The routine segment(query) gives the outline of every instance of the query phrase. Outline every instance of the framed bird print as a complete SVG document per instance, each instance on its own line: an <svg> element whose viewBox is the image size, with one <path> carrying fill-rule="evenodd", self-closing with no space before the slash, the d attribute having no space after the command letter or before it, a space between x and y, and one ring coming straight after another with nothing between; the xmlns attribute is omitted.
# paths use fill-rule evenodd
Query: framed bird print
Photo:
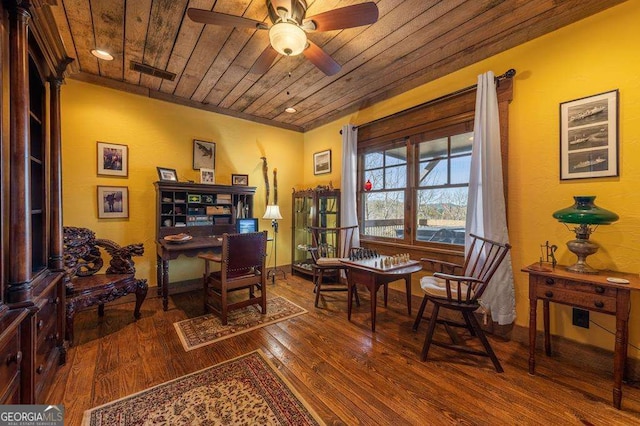
<svg viewBox="0 0 640 426"><path fill-rule="evenodd" d="M193 144L193 169L198 170L202 168L209 169L215 169L215 143L194 139Z"/></svg>

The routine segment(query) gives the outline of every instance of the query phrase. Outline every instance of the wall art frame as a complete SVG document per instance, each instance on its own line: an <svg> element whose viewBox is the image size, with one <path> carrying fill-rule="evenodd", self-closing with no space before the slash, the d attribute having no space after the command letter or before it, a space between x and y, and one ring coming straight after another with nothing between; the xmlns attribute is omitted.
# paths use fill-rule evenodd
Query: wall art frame
<svg viewBox="0 0 640 426"><path fill-rule="evenodd" d="M215 169L201 168L200 171L200 183L212 185L215 184Z"/></svg>
<svg viewBox="0 0 640 426"><path fill-rule="evenodd" d="M102 219L125 218L129 218L129 201L128 186L97 186L97 198L98 218Z"/></svg>
<svg viewBox="0 0 640 426"><path fill-rule="evenodd" d="M313 154L313 165L314 175L317 175L331 173L332 168L331 159L331 150L330 149L318 152Z"/></svg>
<svg viewBox="0 0 640 426"><path fill-rule="evenodd" d="M126 145L103 142L97 141L97 175L102 176L128 177L128 146Z"/></svg>
<svg viewBox="0 0 640 426"><path fill-rule="evenodd" d="M560 180L566 180L619 176L618 125L619 94L618 89L562 103L560 107Z"/></svg>
<svg viewBox="0 0 640 426"><path fill-rule="evenodd" d="M216 143L195 139L193 141L193 169L198 170L202 168L211 169L215 169L215 155L216 157L215 147Z"/></svg>
<svg viewBox="0 0 640 426"><path fill-rule="evenodd" d="M246 174L232 174L231 183L234 186L248 186L248 182L249 176Z"/></svg>
<svg viewBox="0 0 640 426"><path fill-rule="evenodd" d="M167 182L177 182L178 180L177 173L175 169L166 168L162 167L157 167L158 176L160 181Z"/></svg>

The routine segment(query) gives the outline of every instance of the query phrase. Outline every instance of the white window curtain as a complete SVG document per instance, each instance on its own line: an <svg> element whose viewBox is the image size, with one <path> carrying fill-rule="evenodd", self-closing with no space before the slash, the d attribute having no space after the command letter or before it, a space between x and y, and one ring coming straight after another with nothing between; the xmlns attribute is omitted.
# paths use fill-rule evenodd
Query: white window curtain
<svg viewBox="0 0 640 426"><path fill-rule="evenodd" d="M474 129L466 225L467 232L504 243L509 243L506 216L506 209L504 196L498 106L494 73L490 71L478 76ZM510 253L497 270L482 298L481 303L484 310L490 312L492 320L501 325L514 323L515 317L515 301L513 276ZM467 233L466 250L469 250L469 237Z"/></svg>
<svg viewBox="0 0 640 426"><path fill-rule="evenodd" d="M357 137L358 131L356 126L349 124L342 127L342 163L340 221L341 226L349 226L358 225L356 192L357 194ZM358 231L353 237L352 244L353 247L358 247L360 243Z"/></svg>

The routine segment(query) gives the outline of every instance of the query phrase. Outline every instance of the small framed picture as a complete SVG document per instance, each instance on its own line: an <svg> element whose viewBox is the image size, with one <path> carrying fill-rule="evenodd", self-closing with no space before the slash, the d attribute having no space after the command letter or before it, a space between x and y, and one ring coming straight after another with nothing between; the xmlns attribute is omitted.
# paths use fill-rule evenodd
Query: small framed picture
<svg viewBox="0 0 640 426"><path fill-rule="evenodd" d="M103 142L97 142L97 174L104 176L111 176L128 177L128 149L127 145L116 144Z"/></svg>
<svg viewBox="0 0 640 426"><path fill-rule="evenodd" d="M160 181L171 182L176 182L178 181L177 174L176 170L167 168L157 167L158 176Z"/></svg>
<svg viewBox="0 0 640 426"><path fill-rule="evenodd" d="M201 168L200 171L200 183L205 184L215 184L215 169Z"/></svg>
<svg viewBox="0 0 640 426"><path fill-rule="evenodd" d="M124 186L97 186L97 196L98 218L129 218L128 187Z"/></svg>
<svg viewBox="0 0 640 426"><path fill-rule="evenodd" d="M193 140L193 169L198 170L202 168L215 169L215 143L198 140Z"/></svg>
<svg viewBox="0 0 640 426"><path fill-rule="evenodd" d="M313 165L314 175L325 174L331 172L331 150L327 150L319 152L313 154Z"/></svg>
<svg viewBox="0 0 640 426"><path fill-rule="evenodd" d="M248 186L248 175L244 174L232 174L232 185L241 186Z"/></svg>
<svg viewBox="0 0 640 426"><path fill-rule="evenodd" d="M560 180L618 176L618 90L607 92L567 102L560 103Z"/></svg>

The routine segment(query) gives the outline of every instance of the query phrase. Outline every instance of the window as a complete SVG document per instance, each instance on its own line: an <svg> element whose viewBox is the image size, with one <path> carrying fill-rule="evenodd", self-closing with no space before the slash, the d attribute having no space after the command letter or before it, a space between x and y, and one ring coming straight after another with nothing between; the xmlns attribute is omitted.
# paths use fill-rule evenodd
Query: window
<svg viewBox="0 0 640 426"><path fill-rule="evenodd" d="M472 131L418 143L416 147L418 154L417 170L415 183L416 195L415 240L424 241L464 245L466 215L471 159Z"/></svg>
<svg viewBox="0 0 640 426"><path fill-rule="evenodd" d="M404 229L405 193L407 182L407 146L402 146L363 154L363 164L364 180L372 183L372 189L364 194L363 205L363 211L364 235L393 238L402 238Z"/></svg>

